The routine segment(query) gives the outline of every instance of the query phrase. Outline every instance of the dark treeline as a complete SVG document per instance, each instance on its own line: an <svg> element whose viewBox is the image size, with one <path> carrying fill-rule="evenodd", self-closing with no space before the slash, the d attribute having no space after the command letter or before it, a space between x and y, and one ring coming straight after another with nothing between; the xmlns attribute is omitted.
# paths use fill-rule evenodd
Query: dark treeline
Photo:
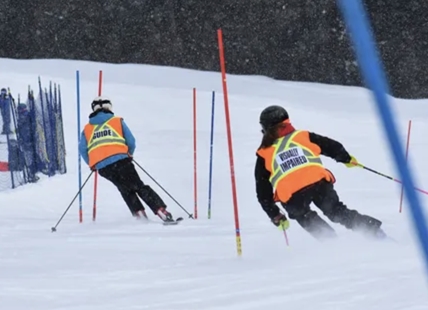
<svg viewBox="0 0 428 310"><path fill-rule="evenodd" d="M219 71L216 29L221 27L224 32L228 73L239 74L257 74L283 80L308 81L347 85L362 85L357 65L335 0L214 0L90 0L53 1L49 0L0 0L0 57L19 58L55 58L89 60L118 63L141 63L173 66L212 71ZM378 43L394 96L406 98L417 98L428 97L428 33L428 1L408 0L389 1L385 0L366 0Z"/></svg>

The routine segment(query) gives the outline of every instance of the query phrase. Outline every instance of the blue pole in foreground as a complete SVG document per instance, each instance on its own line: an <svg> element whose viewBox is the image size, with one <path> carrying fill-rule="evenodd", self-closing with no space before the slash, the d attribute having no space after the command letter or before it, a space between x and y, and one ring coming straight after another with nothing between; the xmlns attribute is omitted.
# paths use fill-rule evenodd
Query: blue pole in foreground
<svg viewBox="0 0 428 310"><path fill-rule="evenodd" d="M77 131L78 145L80 142L80 134L81 130L80 117L80 80L79 71L76 71L76 84L77 106ZM82 184L81 165L81 157L79 153L78 156L78 188L80 189ZM82 197L82 191L80 191L79 194L79 222L83 222Z"/></svg>
<svg viewBox="0 0 428 310"><path fill-rule="evenodd" d="M389 89L382 65L378 56L371 31L369 21L365 14L365 10L360 0L338 0L339 6L344 17L354 45L361 70L367 85L372 91L376 100L378 112L382 119L384 128L388 138L391 152L392 152L401 177L408 202L410 206L413 223L416 231L425 260L426 267L428 272L428 232L426 224L426 219L417 194L414 188L414 183L404 155L404 150L400 143L396 126L389 105L387 94L389 94Z"/></svg>
<svg viewBox="0 0 428 310"><path fill-rule="evenodd" d="M208 203L208 219L212 218L211 217L211 203L212 183L212 172L213 152L213 147L214 127L214 119L215 99L215 93L213 90L212 95L212 101L211 122L211 127L210 148L210 153L209 174L209 182Z"/></svg>

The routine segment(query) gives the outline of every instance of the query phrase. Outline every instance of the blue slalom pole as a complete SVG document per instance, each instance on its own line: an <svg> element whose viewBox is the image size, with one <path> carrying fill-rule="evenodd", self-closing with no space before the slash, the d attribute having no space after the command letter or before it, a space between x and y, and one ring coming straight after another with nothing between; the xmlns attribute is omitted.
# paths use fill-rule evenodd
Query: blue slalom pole
<svg viewBox="0 0 428 310"><path fill-rule="evenodd" d="M215 100L215 93L213 90L212 95L212 101L211 122L211 127L210 148L210 152L209 173L209 180L208 201L208 219L212 218L211 217L211 200L212 194L211 196L212 190L212 171L213 155L214 125L214 120Z"/></svg>
<svg viewBox="0 0 428 310"><path fill-rule="evenodd" d="M388 101L389 88L381 62L378 56L370 26L365 10L360 0L338 0L349 31L355 47L357 58L367 85L371 89L376 100L378 112L383 122L384 129L389 141L390 150L393 154L395 160L396 166L399 171L408 202L411 210L411 214L415 230L419 239L420 246L425 259L425 264L428 272L428 231L426 223L427 221L418 196L415 190L413 179L404 154L404 150L399 140L396 125Z"/></svg>
<svg viewBox="0 0 428 310"><path fill-rule="evenodd" d="M80 112L80 77L78 69L76 72L76 84L77 106L77 126L78 144L79 146L81 133ZM80 190L82 186L81 164L81 157L79 153L78 155L78 177L79 199L79 222L81 223L83 220L83 216L82 197L82 191Z"/></svg>

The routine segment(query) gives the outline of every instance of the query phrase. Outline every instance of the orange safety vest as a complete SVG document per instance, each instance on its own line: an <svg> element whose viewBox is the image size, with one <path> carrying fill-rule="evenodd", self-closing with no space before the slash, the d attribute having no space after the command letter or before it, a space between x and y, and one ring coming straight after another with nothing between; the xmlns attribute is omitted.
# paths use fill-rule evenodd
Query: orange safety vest
<svg viewBox="0 0 428 310"><path fill-rule="evenodd" d="M84 133L87 141L89 162L89 166L93 167L101 161L111 156L119 154L128 154L128 147L123 136L123 131L121 122L122 118L118 117L113 117L104 123L96 125L91 124L87 124L84 129Z"/></svg>
<svg viewBox="0 0 428 310"><path fill-rule="evenodd" d="M290 134L275 140L272 146L265 148L260 148L256 153L265 159L265 167L270 173L270 181L274 190L274 197L275 201L287 202L294 193L302 189L323 179L334 182L334 177L323 165L320 157L321 151L320 147L310 141L309 135L309 131L295 131Z"/></svg>

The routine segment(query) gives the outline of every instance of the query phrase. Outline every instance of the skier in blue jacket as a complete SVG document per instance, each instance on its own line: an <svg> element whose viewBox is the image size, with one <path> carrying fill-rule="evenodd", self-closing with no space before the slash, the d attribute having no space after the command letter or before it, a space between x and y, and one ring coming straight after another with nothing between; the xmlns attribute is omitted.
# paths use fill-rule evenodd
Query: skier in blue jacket
<svg viewBox="0 0 428 310"><path fill-rule="evenodd" d="M159 216L163 221L168 222L174 221L173 217L166 209L166 205L154 190L150 186L143 183L136 170L131 158L136 148L135 138L123 119L116 118L113 113L111 101L105 97L96 97L92 103L92 112L89 117L89 123L82 132L79 145L79 152L83 159L93 170L97 170L100 175L110 181L117 187L133 216L138 217L147 217L144 206L139 199L139 197L149 206L153 213ZM112 133L121 133L123 137L113 137ZM123 149L128 151L116 151ZM95 143L97 147L92 147ZM123 145L123 139L126 145Z"/></svg>
<svg viewBox="0 0 428 310"><path fill-rule="evenodd" d="M0 109L2 120L2 125L3 123L1 134L3 135L7 135L12 133L10 128L11 124L11 99L8 94L7 90L3 87L0 92Z"/></svg>

